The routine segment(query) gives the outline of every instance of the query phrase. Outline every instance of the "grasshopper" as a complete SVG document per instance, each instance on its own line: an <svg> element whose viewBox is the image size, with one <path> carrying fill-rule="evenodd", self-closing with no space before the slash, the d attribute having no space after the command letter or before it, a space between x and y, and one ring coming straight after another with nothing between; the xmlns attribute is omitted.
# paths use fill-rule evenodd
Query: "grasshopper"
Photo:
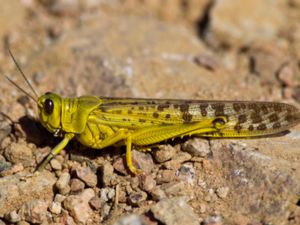
<svg viewBox="0 0 300 225"><path fill-rule="evenodd" d="M40 171L56 155L60 153L71 140L75 139L85 146L96 149L100 149L117 144L126 145L126 163L128 168L134 175L142 171L134 167L132 160L132 146L149 146L170 139L178 137L191 136L222 138L244 138L270 135L282 132L300 123L300 111L292 105L283 103L271 102L243 101L215 101L193 100L159 99L127 98L119 98L88 96L84 96L73 98L65 98L57 94L48 92L39 97L20 68L12 53L9 51L10 55L24 79L34 94L34 97L28 93L7 77L10 82L37 103L38 113L41 124L54 135L63 137L62 141L55 147L38 168Z"/></svg>

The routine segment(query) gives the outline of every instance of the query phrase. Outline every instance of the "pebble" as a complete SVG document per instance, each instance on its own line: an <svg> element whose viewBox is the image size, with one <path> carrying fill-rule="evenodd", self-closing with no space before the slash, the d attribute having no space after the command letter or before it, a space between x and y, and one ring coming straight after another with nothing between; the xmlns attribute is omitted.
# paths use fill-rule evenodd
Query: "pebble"
<svg viewBox="0 0 300 225"><path fill-rule="evenodd" d="M143 175L145 176L140 176L138 177L139 183L139 187L143 190L148 192L152 190L156 185L156 181L154 179L152 175Z"/></svg>
<svg viewBox="0 0 300 225"><path fill-rule="evenodd" d="M60 194L65 195L70 192L70 188L69 184L70 180L71 177L69 173L65 172L63 172L60 176L56 183L56 187L59 191Z"/></svg>
<svg viewBox="0 0 300 225"><path fill-rule="evenodd" d="M216 192L217 196L221 198L222 199L226 198L229 192L229 187L220 187L218 188L217 188Z"/></svg>
<svg viewBox="0 0 300 225"><path fill-rule="evenodd" d="M9 222L12 223L16 223L20 221L21 219L19 215L16 211L16 210L12 211L10 213L6 214L4 218Z"/></svg>
<svg viewBox="0 0 300 225"><path fill-rule="evenodd" d="M183 181L191 185L192 185L196 182L195 179L195 169L191 163L184 163L176 173L176 175L178 178L178 179Z"/></svg>
<svg viewBox="0 0 300 225"><path fill-rule="evenodd" d="M44 201L40 200L33 200L33 201L26 203L21 207L20 212L19 212L22 218L25 218L26 221L32 223L37 223L39 224L45 222L47 219L47 213L48 203Z"/></svg>
<svg viewBox="0 0 300 225"><path fill-rule="evenodd" d="M76 178L72 178L74 179L71 179L70 184L70 188L72 193L74 193L82 191L84 189L85 185L82 181Z"/></svg>
<svg viewBox="0 0 300 225"><path fill-rule="evenodd" d="M24 170L23 164L22 163L18 163L11 166L12 165L8 162L1 162L0 167L0 172L1 170L0 175L3 176L9 176L17 173Z"/></svg>
<svg viewBox="0 0 300 225"><path fill-rule="evenodd" d="M152 196L153 200L158 201L163 199L166 198L166 195L164 191L158 186L157 186L151 190L150 195Z"/></svg>
<svg viewBox="0 0 300 225"><path fill-rule="evenodd" d="M84 190L79 194L75 195L71 195L66 198L63 203L65 209L67 209L72 217L76 220L74 221L78 223L86 224L88 220L91 216L92 214L92 210L89 204L89 202L95 195L95 193L93 189L89 188Z"/></svg>
<svg viewBox="0 0 300 225"><path fill-rule="evenodd" d="M140 192L134 192L129 195L128 200L129 198L129 203L134 206L138 206L147 199L147 193L142 191L138 191Z"/></svg>
<svg viewBox="0 0 300 225"><path fill-rule="evenodd" d="M50 162L50 164L53 170L62 170L62 164L58 160L54 158L54 160L53 158Z"/></svg>
<svg viewBox="0 0 300 225"><path fill-rule="evenodd" d="M21 221L16 224L18 225L29 225L31 224L25 221Z"/></svg>
<svg viewBox="0 0 300 225"><path fill-rule="evenodd" d="M150 154L144 153L139 151L133 150L132 153L132 157L133 163L136 168L140 169L146 174L150 174L154 167L154 163L152 158ZM113 166L115 170L125 175L130 174L130 172L127 167L126 162L127 161L120 157L114 162Z"/></svg>
<svg viewBox="0 0 300 225"><path fill-rule="evenodd" d="M185 224L194 225L198 225L200 224L199 220L197 216L193 211L193 208L187 204L185 200L182 198L172 198L170 199L165 199L160 201L153 206L151 208L151 213L152 211L154 217L162 223L164 224L171 225L180 225Z"/></svg>
<svg viewBox="0 0 300 225"><path fill-rule="evenodd" d="M11 132L11 127L10 122L9 120L4 118L2 114L0 114L0 144L4 138L8 136Z"/></svg>
<svg viewBox="0 0 300 225"><path fill-rule="evenodd" d="M179 153L175 155L172 160L168 161L163 164L166 169L174 170L178 170L183 162L189 161L192 157L189 153L185 152L177 152Z"/></svg>
<svg viewBox="0 0 300 225"><path fill-rule="evenodd" d="M102 204L102 202L100 198L96 196L92 198L89 202L90 205L93 209L98 210L101 208Z"/></svg>
<svg viewBox="0 0 300 225"><path fill-rule="evenodd" d="M124 216L119 219L114 223L112 224L115 225L142 225L146 224L142 217L136 214L132 214Z"/></svg>
<svg viewBox="0 0 300 225"><path fill-rule="evenodd" d="M23 141L21 140L16 143L14 142L12 143L5 149L4 154L5 158L10 162L14 164L21 163L22 163L24 167L27 167L35 164L35 160L33 156L32 149Z"/></svg>
<svg viewBox="0 0 300 225"><path fill-rule="evenodd" d="M52 203L49 208L50 212L51 212L57 215L61 213L62 209L61 203L59 202L52 202Z"/></svg>
<svg viewBox="0 0 300 225"><path fill-rule="evenodd" d="M111 182L114 177L114 167L109 163L105 163L105 164L101 166L100 170L101 176L101 181L104 187L106 187L112 184L111 183Z"/></svg>
<svg viewBox="0 0 300 225"><path fill-rule="evenodd" d="M89 168L91 167L80 167L75 169L75 172L78 178L82 180L87 186L91 187L95 187L97 184L97 177L95 173Z"/></svg>
<svg viewBox="0 0 300 225"><path fill-rule="evenodd" d="M165 192L167 196L176 196L181 193L185 191L185 186L183 181L174 181L172 182L163 184L162 186L161 184L161 189Z"/></svg>
<svg viewBox="0 0 300 225"><path fill-rule="evenodd" d="M160 145L158 150L156 151L154 151L153 155L155 159L158 163L162 163L167 161L171 159L176 153L176 148L170 145Z"/></svg>
<svg viewBox="0 0 300 225"><path fill-rule="evenodd" d="M102 188L100 191L100 197L102 201L106 202L114 198L115 194L115 189L111 188Z"/></svg>
<svg viewBox="0 0 300 225"><path fill-rule="evenodd" d="M61 203L65 200L66 196L60 194L56 194L54 198L54 202L57 202Z"/></svg>
<svg viewBox="0 0 300 225"><path fill-rule="evenodd" d="M203 219L205 220L201 223L204 225L220 225L224 224L222 222L222 217L219 215L215 215L210 217Z"/></svg>
<svg viewBox="0 0 300 225"><path fill-rule="evenodd" d="M168 183L174 180L175 178L175 172L177 171L171 170L160 170L157 175L156 180L157 184Z"/></svg>
<svg viewBox="0 0 300 225"><path fill-rule="evenodd" d="M206 157L211 153L209 143L207 140L198 138L194 138L186 141L182 146L182 150L189 153L193 156L200 157Z"/></svg>

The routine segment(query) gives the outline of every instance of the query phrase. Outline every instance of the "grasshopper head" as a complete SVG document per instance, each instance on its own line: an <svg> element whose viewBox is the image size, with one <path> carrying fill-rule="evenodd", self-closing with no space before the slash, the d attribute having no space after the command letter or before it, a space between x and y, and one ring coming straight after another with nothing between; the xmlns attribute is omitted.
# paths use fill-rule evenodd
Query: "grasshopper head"
<svg viewBox="0 0 300 225"><path fill-rule="evenodd" d="M38 111L40 120L43 126L49 131L53 133L57 131L57 130L61 128L61 105L62 99L58 94L48 92L38 98Z"/></svg>

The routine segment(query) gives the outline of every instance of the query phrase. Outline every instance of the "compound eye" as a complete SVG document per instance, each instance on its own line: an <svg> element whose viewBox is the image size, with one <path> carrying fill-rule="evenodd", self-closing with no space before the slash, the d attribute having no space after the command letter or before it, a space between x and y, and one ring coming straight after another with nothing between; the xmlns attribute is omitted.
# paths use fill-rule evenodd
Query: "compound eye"
<svg viewBox="0 0 300 225"><path fill-rule="evenodd" d="M44 104L44 108L45 112L47 115L51 115L53 113L54 107L53 101L50 99L46 99Z"/></svg>

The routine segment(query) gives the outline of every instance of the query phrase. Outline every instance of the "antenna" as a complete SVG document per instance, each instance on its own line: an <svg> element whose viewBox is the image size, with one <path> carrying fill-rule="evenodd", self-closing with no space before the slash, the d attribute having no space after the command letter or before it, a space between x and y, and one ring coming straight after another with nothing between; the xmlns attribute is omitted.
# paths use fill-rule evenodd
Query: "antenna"
<svg viewBox="0 0 300 225"><path fill-rule="evenodd" d="M23 72L17 61L14 56L10 50L10 48L8 48L8 51L10 56L14 62L16 66L21 74L23 78L27 84L28 85L35 96L37 99L39 96L36 92L32 86ZM17 86L15 82L11 82L13 81L7 77L6 77L7 79L21 90L20 87Z"/></svg>
<svg viewBox="0 0 300 225"><path fill-rule="evenodd" d="M39 96L33 87L28 80L18 63L11 51L9 47L8 50L8 51L13 61L23 78L32 91L36 98L35 98L22 88L20 86L7 76L5 76L7 80L11 83L21 91L36 102Z"/></svg>

